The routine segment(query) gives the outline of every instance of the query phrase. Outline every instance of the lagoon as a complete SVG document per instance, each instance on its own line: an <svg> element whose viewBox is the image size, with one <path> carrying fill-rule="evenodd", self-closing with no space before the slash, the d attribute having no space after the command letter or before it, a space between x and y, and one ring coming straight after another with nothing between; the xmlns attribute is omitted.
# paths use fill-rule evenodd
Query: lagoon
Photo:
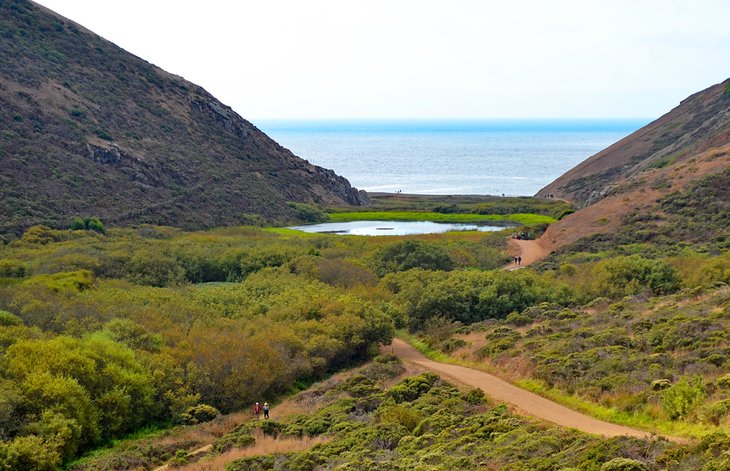
<svg viewBox="0 0 730 471"><path fill-rule="evenodd" d="M354 221L349 222L325 223L289 227L292 229L310 233L325 233L345 235L376 236L396 236L439 233L454 231L471 231L490 232L503 230L515 226L507 225L456 223L440 223L428 221Z"/></svg>

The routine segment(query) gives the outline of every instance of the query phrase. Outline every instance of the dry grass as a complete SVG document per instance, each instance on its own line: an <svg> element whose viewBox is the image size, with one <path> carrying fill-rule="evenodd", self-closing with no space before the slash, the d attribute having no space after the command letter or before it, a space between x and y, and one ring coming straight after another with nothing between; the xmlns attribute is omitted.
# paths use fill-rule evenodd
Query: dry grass
<svg viewBox="0 0 730 471"><path fill-rule="evenodd" d="M325 443L329 441L330 437L276 438L264 435L259 431L255 434L256 442L253 446L242 449L234 449L222 454L209 457L192 464L182 467L176 469L183 471L213 471L224 470L226 464L237 459L250 456L265 455L303 451L311 448L319 444Z"/></svg>
<svg viewBox="0 0 730 471"><path fill-rule="evenodd" d="M237 426L251 419L250 415L239 412L218 417L212 421L200 425L176 428L168 435L155 440L155 445L168 445L185 444L188 446L193 445L193 448L209 444L216 439L224 435Z"/></svg>

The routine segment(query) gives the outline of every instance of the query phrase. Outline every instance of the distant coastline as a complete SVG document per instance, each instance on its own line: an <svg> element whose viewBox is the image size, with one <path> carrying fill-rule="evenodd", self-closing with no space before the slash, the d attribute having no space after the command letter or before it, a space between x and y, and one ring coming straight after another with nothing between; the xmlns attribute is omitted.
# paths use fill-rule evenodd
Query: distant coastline
<svg viewBox="0 0 730 471"><path fill-rule="evenodd" d="M260 120L253 123L282 145L301 157L346 177L355 186L370 192L399 192L417 194L458 194L523 196L531 195L580 162L646 124L650 119L531 119L447 120L351 120Z"/></svg>

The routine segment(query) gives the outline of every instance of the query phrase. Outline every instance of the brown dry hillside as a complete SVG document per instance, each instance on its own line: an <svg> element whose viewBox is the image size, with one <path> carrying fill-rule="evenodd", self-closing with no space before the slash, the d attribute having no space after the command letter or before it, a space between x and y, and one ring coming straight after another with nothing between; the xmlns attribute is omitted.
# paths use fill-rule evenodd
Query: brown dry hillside
<svg viewBox="0 0 730 471"><path fill-rule="evenodd" d="M199 86L159 69L78 25L38 5L25 0L1 0L0 5L0 236L39 223L65 228L73 216L96 216L112 224L156 223L191 228L243 223L262 219L269 222L291 219L303 210L286 203L366 204L368 196L352 188L346 179L294 156Z"/></svg>
<svg viewBox="0 0 730 471"><path fill-rule="evenodd" d="M610 234L625 226L630 219L648 218L659 222L667 221L662 208L667 208L666 197L681 192L712 191L702 182L713 175L719 176L720 187L714 196L693 195L706 201L720 204L724 213L728 204L723 184L727 179L726 169L730 168L730 79L686 98L679 106L657 120L583 162L540 191L537 196L550 196L567 199L582 209L550 226L538 243L549 252L573 243L583 238L603 233ZM697 185L704 190L691 190Z"/></svg>
<svg viewBox="0 0 730 471"><path fill-rule="evenodd" d="M579 207L585 207L618 192L630 182L642 177L642 173L655 168L661 168L686 162L709 149L721 147L730 142L730 79L692 95L683 101L675 108L658 119L581 163L538 192L537 196L545 197L549 195L567 200Z"/></svg>

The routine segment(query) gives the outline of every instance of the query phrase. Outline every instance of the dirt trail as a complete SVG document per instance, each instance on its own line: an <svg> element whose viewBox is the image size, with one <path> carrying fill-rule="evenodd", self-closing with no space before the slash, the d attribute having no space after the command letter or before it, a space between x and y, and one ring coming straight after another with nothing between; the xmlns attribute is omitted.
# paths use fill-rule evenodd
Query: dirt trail
<svg viewBox="0 0 730 471"><path fill-rule="evenodd" d="M627 427L602 421L567 408L550 400L515 386L497 377L484 372L461 366L441 363L429 359L405 342L399 339L394 339L393 344L386 350L391 350L398 357L421 366L439 374L453 379L468 386L480 388L490 397L498 401L513 405L523 414L543 419L563 427L573 428L587 433L606 437L625 436L644 438L652 437L651 433L637 430ZM672 437L665 437L676 442L685 442L685 440Z"/></svg>
<svg viewBox="0 0 730 471"><path fill-rule="evenodd" d="M508 264L503 268L506 270L513 270L522 268L542 259L549 255L550 251L548 248L544 247L540 240L520 240L510 238L508 241L508 250L511 256L520 256L522 260L520 265L518 266L513 263Z"/></svg>

